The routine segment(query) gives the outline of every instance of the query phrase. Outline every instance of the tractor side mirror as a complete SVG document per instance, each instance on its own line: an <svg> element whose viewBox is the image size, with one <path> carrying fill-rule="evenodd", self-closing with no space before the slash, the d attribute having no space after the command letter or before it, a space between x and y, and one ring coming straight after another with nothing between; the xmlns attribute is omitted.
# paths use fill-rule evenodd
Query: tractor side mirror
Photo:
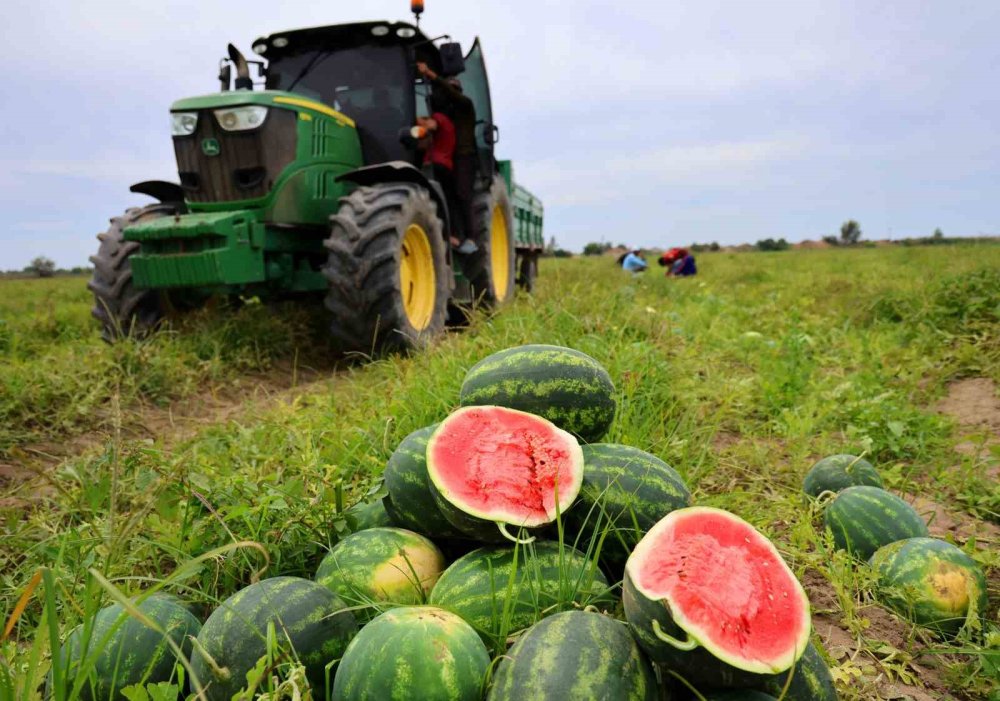
<svg viewBox="0 0 1000 701"><path fill-rule="evenodd" d="M485 122L483 125L483 139L485 143L491 146L495 145L499 140L499 130L497 126L490 122Z"/></svg>
<svg viewBox="0 0 1000 701"><path fill-rule="evenodd" d="M231 84L231 64L227 63L223 63L220 68L218 79L220 80L221 87L221 91L229 91Z"/></svg>
<svg viewBox="0 0 1000 701"><path fill-rule="evenodd" d="M454 76L463 72L465 68L461 45L457 42L442 43L439 48L439 52L442 64L441 74L446 77Z"/></svg>

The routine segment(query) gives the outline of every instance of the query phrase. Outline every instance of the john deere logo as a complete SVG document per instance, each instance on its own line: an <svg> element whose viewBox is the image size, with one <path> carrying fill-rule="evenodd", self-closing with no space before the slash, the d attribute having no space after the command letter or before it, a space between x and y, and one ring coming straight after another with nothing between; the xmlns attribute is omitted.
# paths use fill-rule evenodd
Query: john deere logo
<svg viewBox="0 0 1000 701"><path fill-rule="evenodd" d="M205 138L201 144L201 149L206 156L217 156L220 152L220 145L216 138Z"/></svg>

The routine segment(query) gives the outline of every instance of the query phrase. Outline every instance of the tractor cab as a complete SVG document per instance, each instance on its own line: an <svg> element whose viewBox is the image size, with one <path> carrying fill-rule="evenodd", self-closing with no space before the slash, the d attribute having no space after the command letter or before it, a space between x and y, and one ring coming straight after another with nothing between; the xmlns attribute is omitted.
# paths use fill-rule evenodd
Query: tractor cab
<svg viewBox="0 0 1000 701"><path fill-rule="evenodd" d="M368 22L282 32L258 39L253 45L254 52L266 59L265 84L266 89L295 93L323 103L352 119L356 124L366 165L393 161L404 161L419 167L418 153L411 141L399 137L416 122L417 117L427 115L431 86L416 75L415 64L422 61L443 77L457 76L476 108L478 118L477 133L482 147L492 158L493 128L488 82L481 50L477 42L467 58L463 59L459 44L450 42L438 46L417 27L408 23Z"/></svg>

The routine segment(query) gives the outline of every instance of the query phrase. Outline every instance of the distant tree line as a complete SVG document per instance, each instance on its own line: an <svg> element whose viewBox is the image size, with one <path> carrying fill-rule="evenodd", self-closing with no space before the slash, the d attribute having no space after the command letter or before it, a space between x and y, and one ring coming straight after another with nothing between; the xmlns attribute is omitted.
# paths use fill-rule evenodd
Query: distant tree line
<svg viewBox="0 0 1000 701"><path fill-rule="evenodd" d="M860 242L862 235L862 231L858 222L852 219L845 222L841 225L839 238L835 236L824 236L823 241L832 246L851 246L856 245Z"/></svg>
<svg viewBox="0 0 1000 701"><path fill-rule="evenodd" d="M570 251L560 248L557 243L555 237L551 237L543 250L542 255L544 257L567 258L573 255Z"/></svg>
<svg viewBox="0 0 1000 701"><path fill-rule="evenodd" d="M39 256L34 259L26 266L19 270L0 271L0 276L7 277L40 277L44 278L59 275L77 275L88 274L92 272L92 268L80 266L67 269L63 268L57 268L55 262L49 258L44 256Z"/></svg>
<svg viewBox="0 0 1000 701"><path fill-rule="evenodd" d="M755 247L761 251L783 251L789 249L790 245L784 238L777 239L767 238L756 242Z"/></svg>

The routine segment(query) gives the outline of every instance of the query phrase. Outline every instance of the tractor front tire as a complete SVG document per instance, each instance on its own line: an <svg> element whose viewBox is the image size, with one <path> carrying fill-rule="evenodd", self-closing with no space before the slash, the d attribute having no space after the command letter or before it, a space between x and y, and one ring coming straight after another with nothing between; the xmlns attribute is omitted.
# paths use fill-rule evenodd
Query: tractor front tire
<svg viewBox="0 0 1000 701"><path fill-rule="evenodd" d="M515 246L511 204L505 181L499 176L495 176L489 190L476 196L473 207L476 230L474 240L478 247L475 252L466 256L463 262L463 269L471 284L475 303L490 308L498 306L514 297L515 285Z"/></svg>
<svg viewBox="0 0 1000 701"><path fill-rule="evenodd" d="M157 203L138 208L130 208L121 216L111 218L109 229L97 236L100 243L98 252L89 258L94 267L93 276L88 285L96 300L91 314L102 324L102 338L109 343L122 338L132 336L140 337L155 329L166 313L162 292L155 290L144 290L133 286L130 257L139 250L140 243L123 240L123 230L128 226L151 219L175 215L184 211L183 203Z"/></svg>
<svg viewBox="0 0 1000 701"><path fill-rule="evenodd" d="M451 283L441 222L435 204L426 189L410 183L386 183L360 187L342 199L339 211L330 217L330 236L325 242L329 257L323 271L330 285L324 304L332 314L331 333L337 352L373 355L379 352L424 347L444 330Z"/></svg>

